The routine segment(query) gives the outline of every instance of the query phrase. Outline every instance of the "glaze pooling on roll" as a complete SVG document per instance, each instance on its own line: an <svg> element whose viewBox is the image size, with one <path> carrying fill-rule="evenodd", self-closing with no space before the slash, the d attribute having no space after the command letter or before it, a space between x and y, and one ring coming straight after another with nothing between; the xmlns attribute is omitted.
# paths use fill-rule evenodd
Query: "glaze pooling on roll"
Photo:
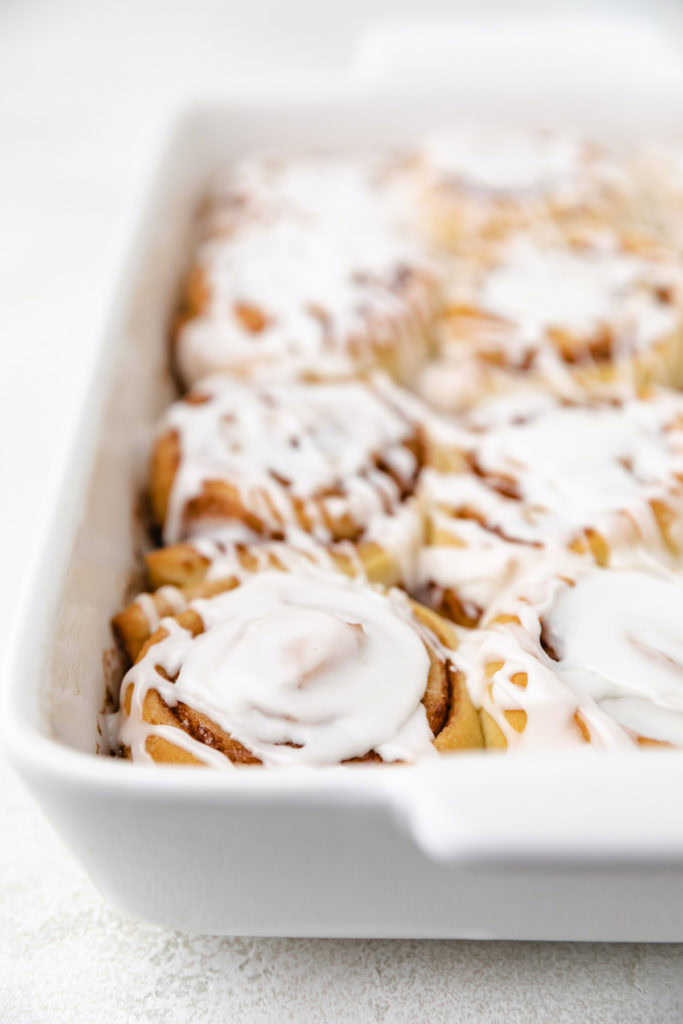
<svg viewBox="0 0 683 1024"><path fill-rule="evenodd" d="M200 712L266 764L331 764L363 756L373 750L384 760L411 760L434 756L433 737L422 702L430 670L430 650L443 661L448 654L436 637L416 621L407 596L397 591L387 594L322 573L305 575L263 571L247 580L236 590L190 606L202 621L203 631L196 636L170 619L161 621L165 633L130 670L122 683L122 695L130 691L130 712L122 720L120 738L135 759L149 759L146 743L157 727L144 720L144 701L149 690L156 690L169 708L182 703Z"/></svg>
<svg viewBox="0 0 683 1024"><path fill-rule="evenodd" d="M627 748L644 743L683 745L683 649L678 626L683 608L683 584L680 578L654 562L641 561L624 570L600 569L557 559L556 572L520 580L497 600L480 629L467 632L458 650L457 661L466 678L473 702L485 712L484 728L489 746L505 746L517 749L552 748L588 744L603 748Z"/></svg>
<svg viewBox="0 0 683 1024"><path fill-rule="evenodd" d="M584 576L571 588L564 589L545 618L547 640L557 658L557 672L576 694L588 696L625 729L642 736L683 747L683 580L678 577L633 571L615 572L605 571Z"/></svg>

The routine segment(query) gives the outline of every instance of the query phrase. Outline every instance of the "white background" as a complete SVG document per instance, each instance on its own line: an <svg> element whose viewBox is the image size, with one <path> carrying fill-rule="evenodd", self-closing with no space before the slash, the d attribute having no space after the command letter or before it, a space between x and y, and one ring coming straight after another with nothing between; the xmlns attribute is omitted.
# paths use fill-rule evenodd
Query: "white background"
<svg viewBox="0 0 683 1024"><path fill-rule="evenodd" d="M197 0L181 3L0 2L0 482L0 527L3 579L0 588L0 651L9 643L18 590L60 474L60 464L87 378L102 313L112 288L110 252L166 112L185 96L221 92L286 70L299 75L343 68L357 33L373 15L451 10L454 4L348 0L339 3ZM683 1020L683 964L680 947L228 939L188 938L134 922L106 907L41 817L0 757L0 1024L82 1024L143 1021L158 1024L213 1021L267 1022L296 1021L533 1021L658 1022ZM495 31L494 2L458 5L487 12Z"/></svg>

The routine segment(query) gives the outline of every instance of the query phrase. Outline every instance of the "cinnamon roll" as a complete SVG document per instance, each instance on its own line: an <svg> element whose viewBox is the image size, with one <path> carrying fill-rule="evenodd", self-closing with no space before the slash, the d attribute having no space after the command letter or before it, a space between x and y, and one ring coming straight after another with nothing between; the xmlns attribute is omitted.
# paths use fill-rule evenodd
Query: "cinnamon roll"
<svg viewBox="0 0 683 1024"><path fill-rule="evenodd" d="M274 152L245 157L218 171L213 175L199 212L198 225L200 238L229 237L256 224L270 224L281 219L311 223L328 232L371 229L418 241L419 228L414 207L411 160L401 153L340 155L317 151L295 156Z"/></svg>
<svg viewBox="0 0 683 1024"><path fill-rule="evenodd" d="M658 565L647 563L617 570L558 562L555 572L520 582L497 600L482 626L466 633L458 650L458 666L464 675L475 706L480 707L486 747L520 750L587 746L616 749L645 745L683 746L683 647L680 624L683 607L683 578Z"/></svg>
<svg viewBox="0 0 683 1024"><path fill-rule="evenodd" d="M574 245L551 235L517 234L483 259L469 257L460 262L437 332L440 355L423 369L417 388L423 397L438 408L454 411L470 408L493 394L536 386L568 398L578 398L582 392L611 394L656 382L678 386L683 383L683 274L677 257L643 236L632 239L606 231Z"/></svg>
<svg viewBox="0 0 683 1024"><path fill-rule="evenodd" d="M163 420L151 458L150 489L152 509L168 545L220 527L241 531L246 538L299 540L306 535L325 545L345 543L338 553L342 560L357 550L366 564L377 563L373 575L390 584L404 578L421 535L421 515L412 497L428 447L423 428L414 418L409 397L380 378L320 383L289 382L255 384L218 376L203 381L193 393L171 406ZM161 556L168 566L170 556Z"/></svg>
<svg viewBox="0 0 683 1024"><path fill-rule="evenodd" d="M498 243L516 230L547 222L565 230L577 227L599 229L608 224L627 222L638 215L636 182L631 171L630 153L564 132L503 127L465 126L429 140L418 150L417 167L422 180L422 204L429 229L439 243L457 251Z"/></svg>
<svg viewBox="0 0 683 1024"><path fill-rule="evenodd" d="M683 397L675 392L658 390L620 401L576 405L556 403L549 395L501 399L479 409L461 429L455 461L461 472L439 473L427 468L422 477L419 492L428 510L427 539L419 560L420 597L462 625L474 626L502 588L533 564L545 565L556 552L570 552L603 565L615 565L641 547L662 563L679 564L683 549Z"/></svg>
<svg viewBox="0 0 683 1024"><path fill-rule="evenodd" d="M400 380L410 379L429 349L432 318L440 299L439 275L417 234L404 228L405 208L390 199L390 190L382 181L382 172L371 163L317 159L257 161L237 166L209 199L201 221L201 236L183 292L174 344L175 362L182 382L189 387L208 374L226 370L244 376L334 377L381 367Z"/></svg>
<svg viewBox="0 0 683 1024"><path fill-rule="evenodd" d="M227 767L232 763L261 763L265 765L330 765L354 761L412 761L434 756L436 751L482 746L481 727L462 680L452 665L453 634L449 625L396 590L385 592L336 574L264 571L253 575L235 589L205 600L193 600L185 612L163 619L122 682L119 740L126 755L134 760L198 763Z"/></svg>

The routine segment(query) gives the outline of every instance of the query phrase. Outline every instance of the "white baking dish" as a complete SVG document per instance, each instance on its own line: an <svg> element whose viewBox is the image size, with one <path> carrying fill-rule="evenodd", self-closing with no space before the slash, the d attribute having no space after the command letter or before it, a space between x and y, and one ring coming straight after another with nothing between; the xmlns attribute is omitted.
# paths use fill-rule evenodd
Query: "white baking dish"
<svg viewBox="0 0 683 1024"><path fill-rule="evenodd" d="M134 502L140 462L152 423L172 391L166 367L166 328L196 197L214 164L257 147L350 146L406 141L454 116L500 117L507 111L505 89L482 72L474 82L471 61L466 77L434 98L357 88L199 108L177 120L126 263L113 317L97 343L102 347L62 489L30 586L3 696L3 724L13 760L43 808L107 898L135 915L187 931L271 935L683 940L683 757L679 753L506 756L461 755L420 766L226 771L135 765L97 755L97 717L104 695L103 651L112 647L107 619L118 608L133 566ZM612 105L612 85L594 101L563 88L545 88L537 106L512 109L513 117L548 120L549 110L597 129L603 124L636 132L673 130L683 105L683 90L642 89Z"/></svg>

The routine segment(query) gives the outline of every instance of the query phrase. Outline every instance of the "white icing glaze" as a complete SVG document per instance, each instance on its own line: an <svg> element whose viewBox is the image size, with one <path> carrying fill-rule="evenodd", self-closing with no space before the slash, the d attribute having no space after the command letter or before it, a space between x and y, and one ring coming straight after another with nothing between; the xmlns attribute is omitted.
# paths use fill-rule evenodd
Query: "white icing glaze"
<svg viewBox="0 0 683 1024"><path fill-rule="evenodd" d="M502 410L493 405L474 416L475 431L462 433L460 442L478 471L448 474L425 470L420 481L420 495L432 510L432 526L460 546L437 543L420 553L418 575L421 583L454 590L461 598L485 610L509 578L572 543L588 529L596 532L608 542L613 557L640 543L663 559L670 558L652 503L662 501L673 514L669 538L683 547L683 400L677 394L660 392L647 399L630 399L617 405L531 407L527 419L520 419L524 405L504 401ZM487 415L492 428L485 429Z"/></svg>
<svg viewBox="0 0 683 1024"><path fill-rule="evenodd" d="M638 192L632 172L632 154L629 148L609 146L578 138L567 131L524 130L518 127L464 126L428 141L418 152L417 164L422 182L421 202L437 238L462 251L496 242L520 226L553 226L564 233L573 226L590 232L605 224L639 222Z"/></svg>
<svg viewBox="0 0 683 1024"><path fill-rule="evenodd" d="M427 166L431 168L436 178L465 189L520 199L532 195L560 193L586 186L588 164L585 144L569 133L532 131L499 127L495 129L465 126L428 141L423 150Z"/></svg>
<svg viewBox="0 0 683 1024"><path fill-rule="evenodd" d="M408 377L424 354L425 334L436 297L435 269L415 231L406 228L406 202L396 202L394 178L372 162L321 158L294 160L256 158L236 166L216 192L209 216L209 237L197 250L196 260L208 285L208 302L202 313L183 326L178 338L177 361L187 385L216 370L232 369L242 373L314 374L334 377L390 359L400 374ZM257 310L262 322L251 327L241 312L246 308Z"/></svg>
<svg viewBox="0 0 683 1024"><path fill-rule="evenodd" d="M135 597L134 602L141 610L146 619L150 635L159 627L160 618L155 601L155 597L165 601L171 608L174 615L186 607L187 603L182 594L175 586L166 585L159 588L154 595L147 593L140 593Z"/></svg>
<svg viewBox="0 0 683 1024"><path fill-rule="evenodd" d="M590 698L615 721L638 735L683 746L683 579L640 572L615 572L607 570L589 574L560 593L545 620L549 640L559 657L557 672L576 694Z"/></svg>
<svg viewBox="0 0 683 1024"><path fill-rule="evenodd" d="M556 399L579 400L586 395L569 366L553 352L546 348L541 355L537 354L535 364L530 367L523 363L516 365L497 365L481 357L479 350L480 335L475 339L458 339L456 344L449 328L447 341L440 355L426 363L419 372L415 385L418 394L436 410L447 413L468 414L503 397L509 397L519 394L525 398L533 388L539 394L547 396L552 392ZM622 390L633 391L630 366L621 369L625 381L609 383L609 395L616 395L620 384L627 384ZM501 334L494 329L487 337L490 341Z"/></svg>
<svg viewBox="0 0 683 1024"><path fill-rule="evenodd" d="M431 515L434 526L444 531L451 540L451 544L435 543L423 547L418 555L417 570L417 590L425 595L427 603L439 605L444 591L449 590L457 596L470 618L475 619L491 604L499 590L535 562L548 558L547 546L543 550L522 544L508 542L473 520L451 518L438 510Z"/></svg>
<svg viewBox="0 0 683 1024"><path fill-rule="evenodd" d="M146 620L150 633L154 632L158 627L160 619L152 594L148 593L140 593L135 597L134 602L140 609Z"/></svg>
<svg viewBox="0 0 683 1024"><path fill-rule="evenodd" d="M398 509L403 491L411 490L418 466L406 443L415 436L416 426L368 383L351 381L312 385L292 382L254 386L230 378L214 377L203 382L199 391L209 399L199 405L180 401L171 407L161 423L161 431L177 431L181 459L173 482L164 534L166 542L176 542L187 528L182 519L188 501L200 493L205 480L225 480L237 488L243 504L264 523L266 530L277 535L297 523L292 504L295 499L303 502L311 533L324 541L332 538L324 513L336 518L348 513L361 530L376 516ZM393 469L393 475L376 467L378 457Z"/></svg>
<svg viewBox="0 0 683 1024"><path fill-rule="evenodd" d="M547 390L526 387L491 397L478 403L475 408L462 414L457 421L461 426L478 433L520 422L526 421L557 409L560 402L557 396ZM577 392L573 399L578 403L582 399L586 402L586 396Z"/></svg>
<svg viewBox="0 0 683 1024"><path fill-rule="evenodd" d="M122 694L133 684L130 716L122 719L119 740L130 748L134 759L150 760L145 741L160 728L143 721L142 712L146 692L155 688L170 707L180 701L199 711L268 764L332 764L376 750L384 760L414 759L436 755L422 700L430 670L423 629L415 621L406 596L397 591L386 594L326 573L299 575L266 571L250 578L236 590L190 605L203 620L205 632L194 638L170 619L161 620L169 635L151 648L146 656L131 669L122 682ZM158 664L177 680L171 684L157 673ZM204 759L193 744L191 753ZM441 649L430 633L431 646Z"/></svg>
<svg viewBox="0 0 683 1024"><path fill-rule="evenodd" d="M537 541L561 531L566 536L579 527L592 526L599 529L622 511L634 517L645 530L649 541L658 536L648 502L654 498L675 500L683 512L683 489L679 483L683 473L683 428L668 429L674 419L683 413L683 402L676 396L660 395L657 401L633 399L616 406L576 407L559 408L528 422L514 424L483 434L474 452L478 467L490 479L509 476L517 482L523 503L505 498L497 503L507 511L496 523L510 536ZM489 488L488 498L498 493Z"/></svg>
<svg viewBox="0 0 683 1024"><path fill-rule="evenodd" d="M671 279L673 269L607 248L596 247L581 251L558 247L538 246L527 236L516 236L506 246L499 261L483 279L477 298L479 308L508 322L515 330L517 345L537 344L550 328L559 328L580 335L591 335L602 325L608 325L629 349L641 349L672 332L680 323L680 310L657 299L656 288Z"/></svg>
<svg viewBox="0 0 683 1024"><path fill-rule="evenodd" d="M273 369L291 376L307 372L322 376L341 376L356 368L372 367L387 352L408 370L424 350L424 335L435 298L430 277L404 277L405 268L416 264L409 254L378 232L331 238L305 225L280 222L224 242L207 242L197 254L209 284L210 302L202 314L186 323L179 334L177 356L183 379L189 384L216 370L267 372ZM239 313L245 306L258 311L263 318L263 327L251 330Z"/></svg>
<svg viewBox="0 0 683 1024"><path fill-rule="evenodd" d="M295 158L276 153L248 157L233 164L215 177L209 193L209 228L211 232L238 228L255 220L271 222L278 218L298 219L323 225L329 230L347 229L350 221L356 225L379 224L394 232L402 226L410 231L409 198L406 193L407 181L398 160L366 156L334 156L323 153L311 153Z"/></svg>
<svg viewBox="0 0 683 1024"><path fill-rule="evenodd" d="M554 562L520 580L499 595L481 628L465 632L457 651L457 664L464 674L474 703L489 713L503 733L510 749L556 748L586 744L603 748L632 748L640 737L683 745L683 656L678 627L683 599L682 579L646 557L634 557L628 570L599 569L558 555ZM515 729L505 712L525 712L523 729Z"/></svg>
<svg viewBox="0 0 683 1024"><path fill-rule="evenodd" d="M399 567L401 584L410 590L417 585L416 567L424 538L424 520L422 510L417 501L410 499L390 514L378 515L371 520L363 536L364 541L373 542L390 554ZM364 575L364 570L358 574Z"/></svg>
<svg viewBox="0 0 683 1024"><path fill-rule="evenodd" d="M590 733L591 745L600 748L633 748L633 740L589 698L579 699L544 659L542 651L534 652L532 642L518 635L522 632L509 627L469 630L458 649L457 664L464 674L473 703L491 715L503 734L510 750L558 749L586 745L575 718L578 712ZM506 717L505 712L525 711L527 721L520 733ZM520 673L526 674L526 684L523 689L512 680ZM500 667L490 677L485 668L500 663Z"/></svg>
<svg viewBox="0 0 683 1024"><path fill-rule="evenodd" d="M421 369L416 385L421 396L439 409L456 412L469 409L492 394L534 387L552 391L563 398L577 398L581 385L613 395L633 389L642 365L658 378L678 371L671 361L679 360L683 327L683 274L676 258L663 251L649 255L625 251L617 233L606 230L581 247L571 246L552 233L519 233L508 238L487 260L469 254L460 258L450 272L446 314L436 322L439 356ZM606 379L601 371L605 365L610 370Z"/></svg>

